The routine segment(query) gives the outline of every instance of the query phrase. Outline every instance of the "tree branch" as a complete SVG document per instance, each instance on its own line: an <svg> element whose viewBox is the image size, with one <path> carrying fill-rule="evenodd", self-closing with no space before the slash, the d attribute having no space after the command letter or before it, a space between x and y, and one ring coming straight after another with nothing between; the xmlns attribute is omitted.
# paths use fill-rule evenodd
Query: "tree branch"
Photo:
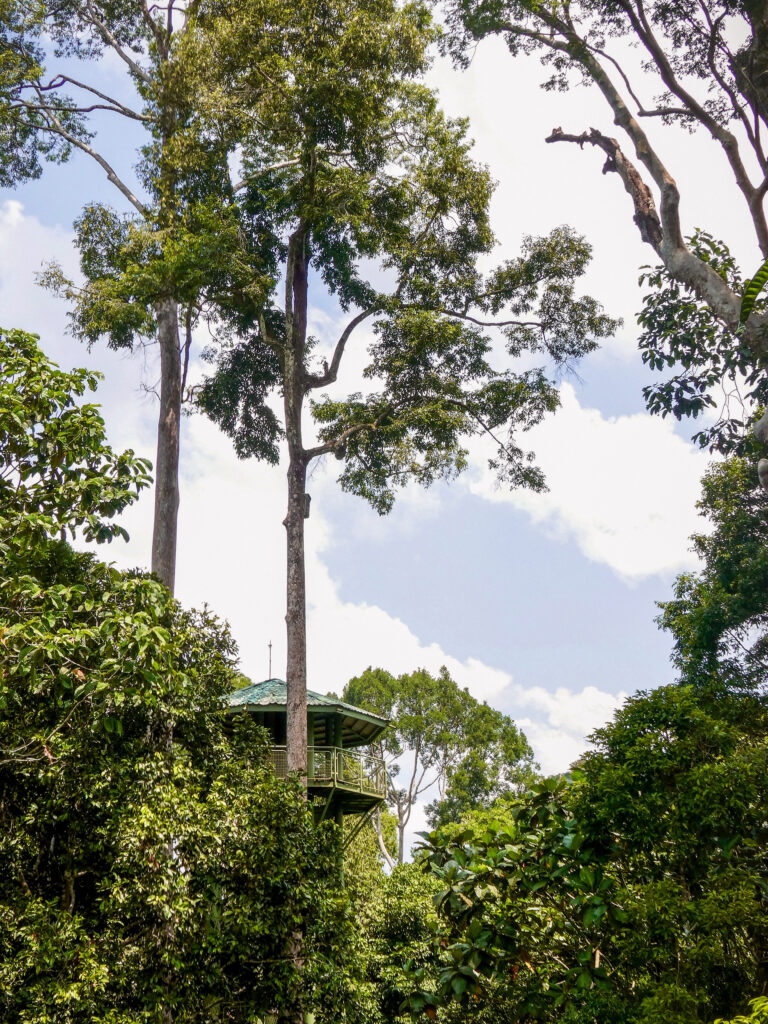
<svg viewBox="0 0 768 1024"><path fill-rule="evenodd" d="M744 166L736 137L719 123L679 82L667 56L657 39L646 17L641 2L635 7L625 0L621 5L628 17L634 31L650 54L662 80L667 87L685 106L701 125L707 128L714 139L720 143L731 166L736 183L747 201L761 250L764 256L768 255L768 227L762 206L756 207L754 201L755 189Z"/></svg>
<svg viewBox="0 0 768 1024"><path fill-rule="evenodd" d="M649 146L641 129L628 112L638 134L638 150L647 166L653 167L662 183L661 217L657 212L651 193L637 170L624 154L615 139L608 138L595 129L578 136L567 134L556 128L548 138L547 142L568 141L582 145L586 142L601 147L608 156L602 172L617 171L635 205L635 219L643 240L651 244L675 279L691 287L696 295L703 301L733 330L738 329L741 303L741 296L735 293L714 269L691 253L682 239L678 212L679 196L675 183ZM768 356L768 317L754 314L745 326L744 341L755 355L762 357Z"/></svg>
<svg viewBox="0 0 768 1024"><path fill-rule="evenodd" d="M353 425L341 433L338 437L333 440L303 451L303 456L307 463L323 455L333 453L342 448L349 439L357 434L367 430L376 430L382 418L383 413L373 421Z"/></svg>
<svg viewBox="0 0 768 1024"><path fill-rule="evenodd" d="M627 159L621 149L617 140L604 135L594 128L577 135L565 133L559 128L555 128L545 141L551 143L563 141L577 143L582 149L586 142L601 149L606 153L607 158L603 168L603 174L613 171L619 174L627 192L632 199L635 211L634 220L638 227L643 241L651 245L661 257L662 253L663 230L652 193L633 164Z"/></svg>
<svg viewBox="0 0 768 1024"><path fill-rule="evenodd" d="M54 91L60 88L65 82L92 94L107 102L112 108L130 118L141 121L148 122L152 120L149 116L140 113L127 106L120 101L90 85L63 74L58 74L46 86L36 82L34 86L42 92ZM80 111L85 112L91 109L103 109L96 107Z"/></svg>
<svg viewBox="0 0 768 1024"><path fill-rule="evenodd" d="M259 169L255 174L249 177L256 177L262 174L271 172L289 167L298 165L300 162L300 158L294 158L283 161ZM246 178L233 185L233 192L237 192L248 186L250 178Z"/></svg>
<svg viewBox="0 0 768 1024"><path fill-rule="evenodd" d="M341 360L347 343L355 328L367 318L376 312L377 308L373 307L362 312L353 318L343 331L335 346L330 366L322 375L305 374L305 388L310 389L318 389L336 381Z"/></svg>
<svg viewBox="0 0 768 1024"><path fill-rule="evenodd" d="M581 66L602 93L614 115L615 123L624 130L634 144L637 157L647 169L660 192L660 205L658 213L650 192L634 165L627 159L614 139L608 140L595 130L580 136L567 135L560 129L554 130L548 141L590 142L603 148L608 157L603 171L616 170L621 176L624 184L635 205L635 219L644 241L652 245L673 277L690 288L733 330L739 323L740 300L715 270L692 254L683 241L679 216L680 197L676 183L654 149L605 69L585 40L578 35L573 25L560 20L543 7L536 14L551 32L539 32L508 22L502 30L534 41L549 49L559 51ZM768 317L752 316L745 327L744 340L754 353L764 356L768 353ZM762 211L754 210L759 192L762 199L761 185L756 190L747 182L752 191L750 207L758 236L763 237ZM736 173L740 163L737 147L728 154ZM684 99L677 90L678 98L696 103L686 92ZM629 14L626 1L619 0L621 7ZM704 112L707 127L712 118ZM670 79L679 88L673 74ZM632 12L636 24L638 17Z"/></svg>
<svg viewBox="0 0 768 1024"><path fill-rule="evenodd" d="M93 4L88 0L87 5L91 23L102 38L128 66L134 73L148 85L152 85L152 78L142 67L125 52L107 26L101 22L96 13Z"/></svg>
<svg viewBox="0 0 768 1024"><path fill-rule="evenodd" d="M105 171L109 180L113 183L137 211L144 216L148 216L149 211L122 180L105 158L86 142L74 135L66 129L55 115L41 99L40 107L30 104L25 105L46 115L48 122L46 130L58 135L70 144L91 156Z"/></svg>

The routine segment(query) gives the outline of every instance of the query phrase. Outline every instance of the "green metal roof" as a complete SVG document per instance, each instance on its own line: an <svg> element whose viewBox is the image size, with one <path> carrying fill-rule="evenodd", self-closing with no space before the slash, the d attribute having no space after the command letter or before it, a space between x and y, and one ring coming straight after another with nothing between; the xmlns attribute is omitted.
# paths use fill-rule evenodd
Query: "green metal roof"
<svg viewBox="0 0 768 1024"><path fill-rule="evenodd" d="M357 742L367 742L380 734L388 724L388 719L375 713L353 706L335 697L321 694L308 690L307 695L308 711L317 710L339 714L351 725L350 720L354 720L358 726L353 730L357 735ZM285 681L273 678L247 686L228 695L226 701L229 708L233 710L242 707L250 707L255 710L274 711L285 711L287 706L287 686Z"/></svg>

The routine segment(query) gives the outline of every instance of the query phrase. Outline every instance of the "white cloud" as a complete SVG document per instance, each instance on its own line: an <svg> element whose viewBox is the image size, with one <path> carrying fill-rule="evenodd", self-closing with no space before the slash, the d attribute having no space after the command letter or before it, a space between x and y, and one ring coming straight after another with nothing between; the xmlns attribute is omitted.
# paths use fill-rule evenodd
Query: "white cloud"
<svg viewBox="0 0 768 1024"><path fill-rule="evenodd" d="M47 333L59 338L66 323L62 303L35 285L35 274L49 261L56 260L62 263L68 272L75 272L76 262L72 248L71 233L57 226L51 227L44 225L36 218L25 213L22 204L14 200L8 200L0 204L0 307L2 314L0 325L6 328L14 327L43 335Z"/></svg>
<svg viewBox="0 0 768 1024"><path fill-rule="evenodd" d="M609 721L617 709L627 697L627 693L611 694L589 685L578 692L560 686L553 694L540 687L527 688L513 685L513 699L514 717L527 736L545 773L561 772L578 759L588 746L586 739L593 730ZM518 707L523 714L516 713Z"/></svg>
<svg viewBox="0 0 768 1024"><path fill-rule="evenodd" d="M534 450L547 478L549 491L540 495L520 490L511 492L496 486L493 475L483 466L467 482L473 492L489 501L508 502L563 539L574 539L587 559L607 565L627 581L635 581L659 573L676 571L696 565L688 537L703 527L694 507L708 458L676 435L669 421L643 414L606 418L596 409L582 408L570 384L561 385L562 408L531 432L524 441Z"/></svg>

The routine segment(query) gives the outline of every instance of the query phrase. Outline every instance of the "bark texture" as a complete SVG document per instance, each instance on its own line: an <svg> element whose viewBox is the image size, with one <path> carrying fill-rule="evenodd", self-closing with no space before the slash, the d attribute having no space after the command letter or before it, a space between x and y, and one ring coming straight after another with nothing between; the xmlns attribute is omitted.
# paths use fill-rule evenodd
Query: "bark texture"
<svg viewBox="0 0 768 1024"><path fill-rule="evenodd" d="M287 761L289 770L298 772L306 782L308 741L307 730L306 584L305 577L304 533L307 455L303 447L301 419L305 392L305 354L307 319L307 263L304 231L300 228L290 237L286 275L286 335L283 359L285 428L289 454L288 479L288 508L284 524L286 528L287 584L286 624L287 636Z"/></svg>
<svg viewBox="0 0 768 1024"><path fill-rule="evenodd" d="M172 299L164 299L157 304L156 310L161 361L160 404L157 438L157 454L155 468L155 496L152 553L152 570L173 594L175 583L175 575L179 497L178 469L179 465L182 389L178 310L176 302Z"/></svg>
<svg viewBox="0 0 768 1024"><path fill-rule="evenodd" d="M308 736L307 723L306 593L305 576L304 523L306 467L302 458L298 456L290 460L288 472L288 511L285 522L287 537L287 604L286 617L287 639L287 751L288 769L306 777Z"/></svg>

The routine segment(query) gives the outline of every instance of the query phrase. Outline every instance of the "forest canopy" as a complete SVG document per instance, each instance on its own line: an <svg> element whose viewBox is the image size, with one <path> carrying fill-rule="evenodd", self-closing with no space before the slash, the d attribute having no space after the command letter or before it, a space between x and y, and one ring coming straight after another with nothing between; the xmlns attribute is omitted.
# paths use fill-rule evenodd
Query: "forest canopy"
<svg viewBox="0 0 768 1024"><path fill-rule="evenodd" d="M0 208L2 274L34 259L41 294L0 337L0 1018L21 1024L290 1024L765 1024L768 1019L768 451L768 150L768 14L750 0L0 0L0 187L15 198ZM285 664L255 676L264 594L285 621ZM635 325L618 319L629 235L643 244ZM680 479L701 477L700 526L683 541ZM242 664L233 630L205 601L215 592L227 613L245 601ZM542 111L583 115L568 93L593 96L588 123L541 125ZM554 189L538 185L530 131L559 172ZM510 75L487 108L473 90L504 61ZM575 188L569 169L600 157L598 188ZM610 553L631 544L638 570L630 579ZM614 187L625 204L609 224L601 196ZM663 642L655 649L638 623L655 615ZM145 366L138 399L128 357ZM504 152L511 167L487 165L480 155ZM86 349L65 348L57 322ZM695 420L694 447L677 421ZM280 546L280 571L265 557Z"/></svg>

